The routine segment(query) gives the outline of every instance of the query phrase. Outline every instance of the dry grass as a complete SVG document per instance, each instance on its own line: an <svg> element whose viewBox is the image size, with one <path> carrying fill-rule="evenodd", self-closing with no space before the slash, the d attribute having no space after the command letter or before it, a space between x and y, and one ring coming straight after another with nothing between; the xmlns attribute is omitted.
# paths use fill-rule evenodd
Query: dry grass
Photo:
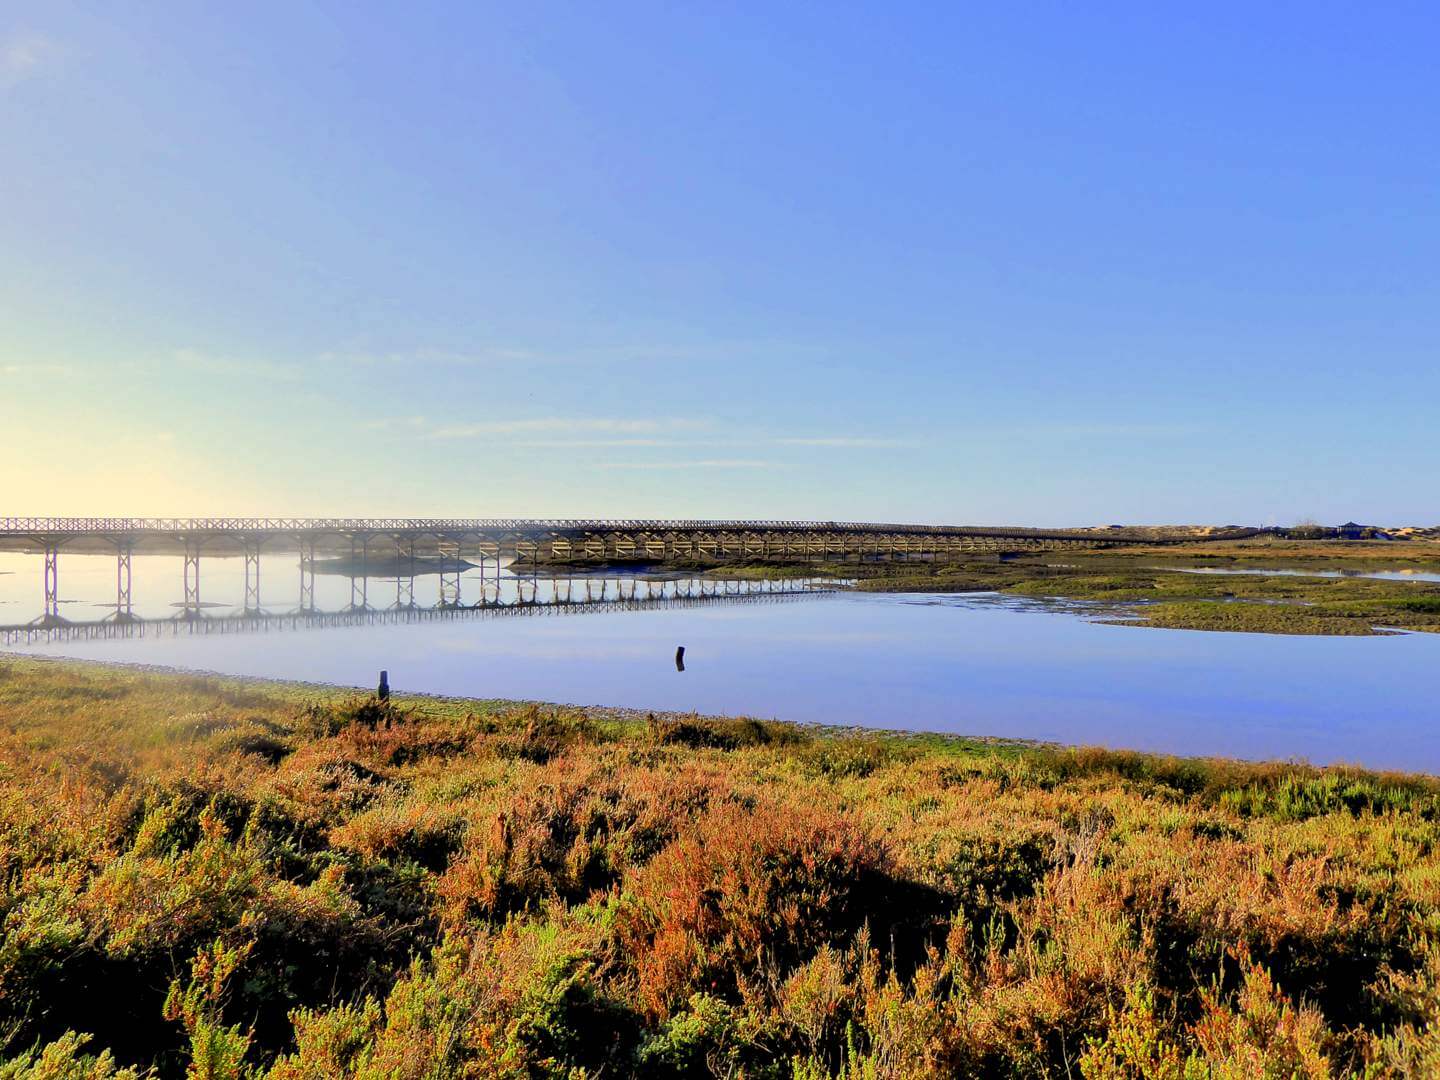
<svg viewBox="0 0 1440 1080"><path fill-rule="evenodd" d="M829 735L773 724L656 719L457 701L375 702L332 692L13 659L0 662L0 850L5 871L0 958L0 1029L9 1035L1 1077L195 1076L214 1077L748 1076L755 1077L1087 1076L1091 1077L1428 1076L1440 1063L1440 783L1430 778L920 739Z"/></svg>

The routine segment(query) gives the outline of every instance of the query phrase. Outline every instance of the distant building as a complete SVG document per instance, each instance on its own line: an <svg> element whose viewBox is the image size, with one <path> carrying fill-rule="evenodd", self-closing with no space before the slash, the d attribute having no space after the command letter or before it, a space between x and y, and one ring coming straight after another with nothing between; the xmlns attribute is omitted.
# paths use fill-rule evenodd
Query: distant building
<svg viewBox="0 0 1440 1080"><path fill-rule="evenodd" d="M1363 540L1379 538L1383 537L1383 531L1376 527L1364 525L1351 521L1339 526L1337 530L1338 537L1343 540Z"/></svg>

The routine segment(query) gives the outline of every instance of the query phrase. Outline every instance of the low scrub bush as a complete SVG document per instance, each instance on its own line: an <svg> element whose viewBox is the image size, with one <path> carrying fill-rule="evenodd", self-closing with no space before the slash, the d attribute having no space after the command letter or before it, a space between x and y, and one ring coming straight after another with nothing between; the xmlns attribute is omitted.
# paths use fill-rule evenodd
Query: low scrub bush
<svg viewBox="0 0 1440 1080"><path fill-rule="evenodd" d="M216 1080L580 1076L850 1078L969 1077L1420 1077L1440 1072L1440 784L1430 777L818 731L759 721L628 717L501 703L398 701L11 659L0 675L0 1078L212 1077Z"/></svg>

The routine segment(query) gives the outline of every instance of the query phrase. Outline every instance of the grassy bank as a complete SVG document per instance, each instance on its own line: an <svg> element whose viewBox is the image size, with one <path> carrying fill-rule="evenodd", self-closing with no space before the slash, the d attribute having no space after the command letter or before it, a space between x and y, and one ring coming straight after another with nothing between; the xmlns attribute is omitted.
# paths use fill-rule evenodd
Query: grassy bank
<svg viewBox="0 0 1440 1080"><path fill-rule="evenodd" d="M1322 576L1266 576L1260 569L1281 569L1295 572L1392 567L1440 570L1440 550L1429 544L1325 544L1271 541L1197 545L1192 547L1026 557L1000 562L926 566L874 564L854 571L859 589L875 591L952 592L990 590L1014 595L1088 601L1101 606L1097 614L1148 627L1289 634L1368 635L1394 630L1440 631L1440 583ZM1242 571L1211 575L1182 572L1203 567ZM1403 551L1403 556L1378 562L1374 550Z"/></svg>
<svg viewBox="0 0 1440 1080"><path fill-rule="evenodd" d="M1397 631L1440 632L1440 582L1323 577L1325 571L1396 569L1440 571L1440 544L1425 541L1397 542L1290 541L1267 537L1243 540L1088 552L1059 552L1010 558L979 557L963 563L889 562L676 562L578 563L546 568L550 572L621 570L632 572L699 573L719 578L833 578L865 592L960 592L993 591L1019 596L1085 601L1096 605L1093 615L1140 627L1282 634L1365 636ZM1220 575L1200 575L1183 571L1209 568L1239 571ZM1269 568L1316 576L1266 576Z"/></svg>
<svg viewBox="0 0 1440 1080"><path fill-rule="evenodd" d="M1440 782L1427 778L917 737L871 737L778 725L428 699L379 704L344 691L166 675L30 660L0 660L0 856L5 862L0 1028L8 1038L0 1077L109 1077L144 1071L201 1077L718 1076L780 1077L1061 1076L1107 1077L1422 1076L1440 1063Z"/></svg>
<svg viewBox="0 0 1440 1080"><path fill-rule="evenodd" d="M1157 627L1295 634L1366 635L1383 632L1388 628L1440 632L1440 583L1344 578L1244 575L1206 575L1106 566L1100 574L1082 567L1065 575L1021 582L1004 589L1014 594L1094 601L1108 605L1144 605L1119 611L1142 624Z"/></svg>

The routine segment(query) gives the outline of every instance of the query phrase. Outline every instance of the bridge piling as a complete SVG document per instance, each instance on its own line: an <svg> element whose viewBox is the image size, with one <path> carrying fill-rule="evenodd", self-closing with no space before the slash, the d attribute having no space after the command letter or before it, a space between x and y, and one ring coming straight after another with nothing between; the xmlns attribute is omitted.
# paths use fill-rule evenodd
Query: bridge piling
<svg viewBox="0 0 1440 1080"><path fill-rule="evenodd" d="M459 608L461 604L461 570L457 565L452 569L445 569L443 565L440 575L440 595L439 606L446 608ZM452 541L443 540L438 545L439 555L442 560L459 560L459 546Z"/></svg>
<svg viewBox="0 0 1440 1080"><path fill-rule="evenodd" d="M243 610L246 615L253 615L262 613L260 597L260 554L262 541L257 538L244 540L245 580L245 596Z"/></svg>
<svg viewBox="0 0 1440 1080"><path fill-rule="evenodd" d="M184 598L181 611L178 617L185 620L197 619L203 616L200 597L200 548L198 543L186 538L183 570Z"/></svg>
<svg viewBox="0 0 1440 1080"><path fill-rule="evenodd" d="M352 533L349 538L351 599L347 610L361 612L369 610L368 599L368 554L369 536L362 538ZM359 573L355 572L358 567Z"/></svg>
<svg viewBox="0 0 1440 1080"><path fill-rule="evenodd" d="M402 546L400 539L395 539L397 551L396 597L393 609L397 610L415 607L414 592L414 585L416 565L414 540L410 540Z"/></svg>
<svg viewBox="0 0 1440 1080"><path fill-rule="evenodd" d="M47 627L63 625L65 620L60 616L58 590L58 566L59 544L47 544L44 551L45 560L43 581L44 595L44 614L39 622Z"/></svg>
<svg viewBox="0 0 1440 1080"><path fill-rule="evenodd" d="M114 620L118 622L128 622L134 619L132 600L132 566L133 544L122 543L117 545L116 598Z"/></svg>
<svg viewBox="0 0 1440 1080"><path fill-rule="evenodd" d="M301 614L310 614L316 610L314 595L314 567L316 546L313 538L300 538L299 572L300 576L300 592L297 611Z"/></svg>

